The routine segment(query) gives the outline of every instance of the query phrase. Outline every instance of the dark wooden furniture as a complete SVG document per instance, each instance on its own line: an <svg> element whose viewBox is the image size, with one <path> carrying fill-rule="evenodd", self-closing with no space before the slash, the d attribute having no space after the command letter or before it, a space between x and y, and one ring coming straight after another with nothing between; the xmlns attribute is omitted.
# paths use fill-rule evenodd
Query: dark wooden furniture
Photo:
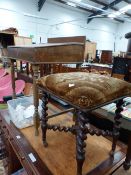
<svg viewBox="0 0 131 175"><path fill-rule="evenodd" d="M65 43L61 44L49 44L36 46L24 47L8 47L9 55L11 57L12 63L12 81L13 79L14 72L13 67L13 61L16 58L21 59L25 58L24 59L32 63L33 67L34 75L34 95L35 95L34 99L35 111L34 118L35 124L36 134L38 134L39 121L38 110L38 91L36 82L38 77L38 65L41 64L48 63L46 64L53 63L75 63L73 62L78 63L82 61L83 57L84 49L83 44L77 43ZM106 136L113 135L113 142L111 154L113 156L116 146L116 141L119 135L120 123L119 119L121 118L121 114L123 101L122 100L123 96L118 99L113 99L111 100L116 101L118 100L117 108L117 112L115 117L115 121L113 133L103 131L95 130L91 130L87 127L88 119L85 115L89 115L89 112L94 109L104 105L107 103L102 104L104 103L98 105L93 108L87 109L79 109L81 108L69 102L68 103L75 107L77 116L76 125L71 127L64 127L48 125L46 117L47 117L47 112L48 94L53 94L48 91L45 92L42 88L42 91L44 91L43 104L42 128L43 134L43 142L45 146L47 146L46 139L46 132L47 128L50 129L68 132L68 131L77 134L76 138L77 144L76 143L77 156L76 154L77 162L77 174L80 175L82 174L82 168L84 161L85 157L85 153L84 149L86 145L85 142L87 132L88 133L93 135L95 134L99 136L100 135ZM127 161L126 160L125 165L128 170L129 167L129 162ZM14 83L13 85L13 90L14 88ZM15 96L15 92L14 90L14 94ZM108 103L110 102L109 100Z"/></svg>
<svg viewBox="0 0 131 175"><path fill-rule="evenodd" d="M39 87L43 92L43 96L42 100L43 102L42 109L43 107L42 114L41 122L42 134L42 138L44 146L47 147L48 145L46 138L46 133L48 129L53 131L68 132L72 133L76 135L76 151L77 171L77 175L82 175L82 169L85 159L85 149L86 145L85 141L87 137L87 134L95 135L100 136L112 136L113 140L112 149L110 153L112 157L115 151L116 145L117 140L118 140L121 121L122 116L120 111L123 111L123 99L127 94L129 95L131 91L131 84L114 78L104 76L96 75L89 73L78 73L70 73L51 75L44 77L39 80ZM48 123L48 120L53 117L48 117L48 109L47 104L48 106L48 100L50 95L54 96L65 102L69 104L74 108L75 112L76 120L75 125L69 126L52 125ZM116 109L114 119L114 125L113 132L95 129L90 127L89 118L91 111L112 102L116 102ZM130 161L128 157L123 165L128 170L130 166ZM113 87L115 83L116 88ZM100 99L98 96L99 93ZM101 95L102 92L102 97Z"/></svg>
<svg viewBox="0 0 131 175"><path fill-rule="evenodd" d="M9 175L15 172L21 168L22 168L23 166L27 173L27 175L51 175L51 173L46 166L42 161L38 155L34 150L27 140L22 134L14 125L10 120L10 117L8 111L4 110L6 111L0 112L0 132L2 133L1 137L3 140L5 147L7 157L8 171L8 175Z"/></svg>
<svg viewBox="0 0 131 175"><path fill-rule="evenodd" d="M18 33L14 31L14 33L12 29L11 28L12 32L8 32L11 30L6 29L8 30L2 31L0 31L0 43L1 57L2 57L1 59L3 63L3 66L7 67L5 66L10 65L8 58L7 60L6 58L8 54L7 49L8 46L11 45L27 45L32 44L32 39L28 37L19 36L17 35ZM22 62L19 63L18 61L17 64L20 66L20 70L22 73L23 69ZM27 75L29 71L28 64L28 63L26 63L26 67Z"/></svg>
<svg viewBox="0 0 131 175"><path fill-rule="evenodd" d="M0 50L1 54L0 55L0 59L2 62L4 67L8 66L9 65L11 64L9 62L8 59L6 59L7 53L7 46L12 45L14 45L14 38L15 34L13 33L2 32L1 30L0 35Z"/></svg>
<svg viewBox="0 0 131 175"><path fill-rule="evenodd" d="M7 48L7 46L12 45L14 45L14 38L15 34L13 33L0 32L0 41L1 45L5 48Z"/></svg>
<svg viewBox="0 0 131 175"><path fill-rule="evenodd" d="M127 58L128 62L128 66L129 70L128 69L129 74L128 79L129 77L129 82L131 82L131 58L129 57Z"/></svg>
<svg viewBox="0 0 131 175"><path fill-rule="evenodd" d="M118 57L114 57L113 62L113 66L111 76L118 78L123 79L127 81L131 82L131 59L126 57L127 58Z"/></svg>
<svg viewBox="0 0 131 175"><path fill-rule="evenodd" d="M102 50L100 61L100 63L107 64L112 64L112 51L108 50Z"/></svg>
<svg viewBox="0 0 131 175"><path fill-rule="evenodd" d="M63 43L72 42L83 43L85 48L86 46L85 47L86 40L86 36L72 36L68 37L62 37L48 38L47 42L50 43ZM85 58L85 57L87 54L88 53L85 54L84 52L84 57L83 58ZM85 50L86 52L86 49Z"/></svg>
<svg viewBox="0 0 131 175"><path fill-rule="evenodd" d="M48 43L61 43L72 42L76 42L83 43L85 48L84 53L84 57L83 57L86 62L89 58L90 59L94 60L96 57L96 43L94 42L90 42L86 40L86 36L71 36L69 37L60 37L52 38L48 38Z"/></svg>
<svg viewBox="0 0 131 175"><path fill-rule="evenodd" d="M118 78L124 79L124 80L128 81L129 79L129 70L128 59L120 57L114 57L113 64L112 72L111 76Z"/></svg>
<svg viewBox="0 0 131 175"><path fill-rule="evenodd" d="M27 61L33 64L39 64L63 63L78 63L83 61L84 47L82 43L74 43L68 42L70 43L51 43L35 45L23 46L9 46L8 49L8 56L12 58L12 59L23 60Z"/></svg>
<svg viewBox="0 0 131 175"><path fill-rule="evenodd" d="M86 36L74 36L70 37L62 37L52 38L48 38L48 41L46 42L51 43L63 43L72 42L85 43L86 41Z"/></svg>
<svg viewBox="0 0 131 175"><path fill-rule="evenodd" d="M122 128L129 131L130 135L129 133L128 144L128 146L126 154L126 161L125 159L126 164L124 164L124 167L126 171L131 165L131 122L129 118L129 120L124 118L122 118L122 123L121 128ZM91 113L98 117L103 118L105 118L113 122L114 121L113 117L114 119L114 115L113 114L106 111L105 109L100 108L95 110Z"/></svg>
<svg viewBox="0 0 131 175"><path fill-rule="evenodd" d="M35 137L33 133L33 127L31 127L19 130L14 125L10 120L10 117L7 109L0 112L0 132L2 132L2 138L6 147L6 154L8 157L8 169L9 167L8 175L15 172L20 168L23 167L27 173L27 175L56 175L60 174L67 175L67 174L71 175L75 174L74 169L74 165L73 163L75 158L73 153L68 151L74 149L74 148L72 135L68 137L63 133L57 135L57 131L54 135L47 135L50 137L50 141L52 141L52 147L55 149L46 150L43 146L41 140L41 136ZM86 163L84 168L85 174L90 175L102 175L113 172L121 165L125 158L125 146L120 144L122 146L117 146L117 150L114 155L114 158L108 156L108 152L110 149L110 141L102 137L98 138L90 137L88 136L89 141L88 148L88 154L90 157ZM58 143L62 143L61 144L61 148L58 149ZM94 153L93 155L89 150L90 147ZM95 164L100 164L95 169L94 168ZM59 142L55 144L56 141ZM99 145L101 147L98 149ZM65 150L62 152L63 148ZM66 141L66 144L63 142ZM98 153L98 156L95 154ZM49 152L49 154L46 153Z"/></svg>
<svg viewBox="0 0 131 175"><path fill-rule="evenodd" d="M36 45L24 46L9 46L8 49L8 56L11 60L11 69L12 81L13 95L14 99L16 97L15 93L15 89L14 76L15 78L14 71L14 64L15 60L24 60L32 64L33 76L34 98L35 112L34 116L35 128L36 129L35 132L37 136L38 134L39 121L38 106L38 90L36 82L39 76L39 72L38 74L39 69L39 65L46 64L66 63L81 63L83 62L84 48L84 44L82 43L72 43L68 42L70 43L52 43Z"/></svg>

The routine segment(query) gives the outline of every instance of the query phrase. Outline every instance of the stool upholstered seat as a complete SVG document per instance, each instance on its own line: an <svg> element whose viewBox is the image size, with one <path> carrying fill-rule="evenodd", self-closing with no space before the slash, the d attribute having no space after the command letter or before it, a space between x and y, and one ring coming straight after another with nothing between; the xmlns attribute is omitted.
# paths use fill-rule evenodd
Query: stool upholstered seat
<svg viewBox="0 0 131 175"><path fill-rule="evenodd" d="M38 82L39 87L43 95L42 98L42 115L41 119L42 137L43 143L46 148L48 145L46 138L46 133L48 129L55 131L66 132L70 132L76 135L76 151L77 171L77 175L82 175L82 169L85 158L85 149L86 145L85 141L88 134L100 136L100 135L105 136L113 136L112 147L110 154L112 157L115 152L117 140L118 140L121 121L122 116L121 113L123 110L123 103L124 105L123 97L131 95L131 84L125 81L115 78L97 74L82 72L73 72L71 73L61 73L48 75L39 79ZM50 96L49 94L55 95L58 99L59 98L73 106L75 117L75 125L69 126L52 125L48 123L48 119L55 117L58 113L52 116L48 116L48 101ZM92 128L89 124L89 119L90 111L105 105L112 102L116 100L116 108L114 118L114 123L112 132ZM130 158L127 157L124 163L125 169L129 169L130 165Z"/></svg>
<svg viewBox="0 0 131 175"><path fill-rule="evenodd" d="M71 73L61 73L48 75L39 79L39 84L43 86L45 89L50 91L57 96L83 109L89 109L96 106L102 105L102 104L110 102L115 99L129 95L131 95L131 84L122 80L115 78L97 74L81 72L73 72Z"/></svg>

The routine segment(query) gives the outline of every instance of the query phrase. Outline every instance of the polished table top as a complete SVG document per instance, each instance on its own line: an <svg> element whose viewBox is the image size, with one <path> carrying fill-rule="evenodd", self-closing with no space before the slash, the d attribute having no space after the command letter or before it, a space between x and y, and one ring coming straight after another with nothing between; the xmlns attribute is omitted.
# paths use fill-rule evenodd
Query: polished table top
<svg viewBox="0 0 131 175"><path fill-rule="evenodd" d="M21 160L22 165L27 172L31 175L39 175L44 174L48 175L63 174L68 174L72 175L76 173L75 168L74 160L75 162L74 149L75 148L74 141L74 136L69 134L67 136L63 131L60 135L58 132L52 133L54 132L49 132L48 135L49 147L45 149L43 146L42 140L41 129L39 137L35 137L33 133L33 126L22 129L17 129L11 121L10 123L10 116L7 109L0 112L0 119L6 120L9 139L12 138L11 145L14 149L15 153L13 156L19 151L18 159ZM125 157L125 154L123 153L121 148L117 146L117 150L113 161L107 156L110 150L111 142L105 138L101 137L93 136L88 136L88 150L88 154L86 154L86 160L85 165L83 170L84 174L88 173L94 175L98 175L102 173L96 168L108 171L112 169L113 165L115 167L119 161ZM65 116L64 114L63 118L67 117L65 121L67 124L74 122L71 119L72 114L68 114ZM52 120L52 124L59 121L62 125L63 121L61 119L62 115L59 119ZM50 106L50 113L52 109L59 110L57 107ZM5 121L3 124L1 121L1 128L5 127ZM107 164L108 170L106 166L101 166L103 161L106 165ZM35 173L30 173L31 169ZM92 167L94 169L92 172ZM96 155L95 157L92 155ZM100 146L99 148L98 143ZM60 143L60 145L57 144ZM58 148L59 145L59 150Z"/></svg>
<svg viewBox="0 0 131 175"><path fill-rule="evenodd" d="M8 46L8 57L18 60L24 60L29 62L33 64L58 63L81 63L83 62L84 52L84 45L83 43L70 42L66 43L54 43L36 44L24 46Z"/></svg>

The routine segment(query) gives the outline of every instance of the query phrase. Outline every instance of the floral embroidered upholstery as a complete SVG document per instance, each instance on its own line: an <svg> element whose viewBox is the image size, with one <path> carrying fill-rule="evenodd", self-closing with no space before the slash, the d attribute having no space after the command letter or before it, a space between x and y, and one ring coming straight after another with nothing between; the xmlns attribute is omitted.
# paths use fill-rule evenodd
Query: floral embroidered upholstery
<svg viewBox="0 0 131 175"><path fill-rule="evenodd" d="M130 95L131 93L131 84L125 81L115 78L97 74L82 72L75 72L71 73L61 73L48 75L39 79L38 83L42 85L45 89L50 91L52 92L59 97L60 97L75 105L76 105L84 109L86 109L100 105L105 104L103 103L109 102L113 100L123 96Z"/></svg>

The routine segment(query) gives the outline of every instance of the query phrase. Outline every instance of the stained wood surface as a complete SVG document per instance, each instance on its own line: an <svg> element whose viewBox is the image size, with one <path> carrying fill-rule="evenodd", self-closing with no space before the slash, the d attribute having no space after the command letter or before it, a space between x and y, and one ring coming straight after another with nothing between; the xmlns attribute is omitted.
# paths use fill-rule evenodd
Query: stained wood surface
<svg viewBox="0 0 131 175"><path fill-rule="evenodd" d="M112 64L112 51L110 50L102 50L101 56L100 63L107 64Z"/></svg>
<svg viewBox="0 0 131 175"><path fill-rule="evenodd" d="M124 170L122 165L117 171L112 174L113 175L131 175L131 169L127 171Z"/></svg>
<svg viewBox="0 0 131 175"><path fill-rule="evenodd" d="M88 59L95 59L96 57L96 47L98 45L94 42L92 42L86 41L85 46L84 58L87 62Z"/></svg>
<svg viewBox="0 0 131 175"><path fill-rule="evenodd" d="M8 49L8 57L10 57L13 59L20 60L24 60L35 64L52 63L81 63L83 62L84 50L84 44L80 43L71 42L67 43L49 43L36 45L22 46L9 46Z"/></svg>
<svg viewBox="0 0 131 175"><path fill-rule="evenodd" d="M90 42L86 41L86 36L72 36L70 37L62 37L48 38L48 43L59 43L74 42L79 42L84 44L85 45L84 58L86 61L88 58L88 56L92 57L94 60L96 56L96 43L92 42Z"/></svg>
<svg viewBox="0 0 131 175"><path fill-rule="evenodd" d="M25 83L24 94L26 96L34 94L33 93L33 84L31 83Z"/></svg>
<svg viewBox="0 0 131 175"><path fill-rule="evenodd" d="M113 73L112 76L112 77L124 80L125 75Z"/></svg>
<svg viewBox="0 0 131 175"><path fill-rule="evenodd" d="M14 36L14 44L17 45L28 45L32 44L32 39L29 37L18 36Z"/></svg>
<svg viewBox="0 0 131 175"><path fill-rule="evenodd" d="M77 42L84 43L85 45L86 40L86 36L73 36L71 37L62 37L48 38L48 43L60 43L73 42Z"/></svg>
<svg viewBox="0 0 131 175"><path fill-rule="evenodd" d="M47 139L49 146L46 148L44 148L42 142L41 129L39 129L40 133L41 134L37 137L34 136L34 130L33 126L28 128L22 129L21 131L28 140L32 146L36 151L40 157L45 163L54 175L75 175L76 173L75 149L75 136L69 133L63 133L51 131L47 130ZM111 149L111 142L105 138L101 137L93 136L88 136L88 138L86 142L87 143L86 152L86 156L84 165L83 169L83 173L86 173L92 170L96 166L105 160L109 158L109 152ZM70 125L73 123L72 120L72 115L73 114L69 113L49 120L49 123L58 123L62 125ZM55 107L50 104L49 106L50 110L49 109L50 114L52 114L57 111L61 111ZM121 148L117 146L117 151Z"/></svg>

